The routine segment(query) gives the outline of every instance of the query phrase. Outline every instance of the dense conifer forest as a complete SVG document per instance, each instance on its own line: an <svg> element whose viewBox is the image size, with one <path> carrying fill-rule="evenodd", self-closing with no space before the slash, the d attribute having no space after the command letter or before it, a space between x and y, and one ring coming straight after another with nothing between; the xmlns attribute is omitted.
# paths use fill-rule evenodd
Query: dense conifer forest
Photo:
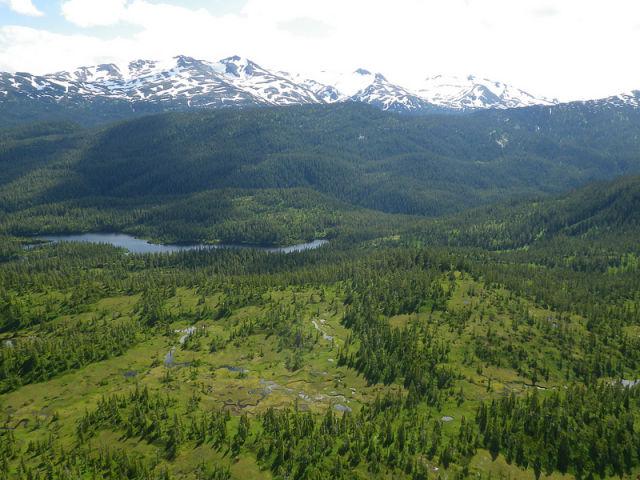
<svg viewBox="0 0 640 480"><path fill-rule="evenodd" d="M636 478L640 471L640 176L638 112L580 111L572 107L545 107L455 116L401 117L357 105L157 115L86 129L71 123L41 123L1 131L0 141L0 479L220 479ZM119 231L154 241L278 245L327 238L321 248L285 254L251 248L199 249L160 254L135 254L108 244L38 241L37 235Z"/></svg>
<svg viewBox="0 0 640 480"><path fill-rule="evenodd" d="M66 231L126 231L174 241L230 239L282 243L292 240L278 227L284 221L295 224L295 237L304 238L344 228L362 231L362 223L376 223L368 211L432 217L512 199L531 200L550 194L559 194L589 182L640 172L640 112L634 108L591 111L563 106L460 115L416 117L395 115L362 105L348 104L325 107L260 108L237 111L207 111L154 115L87 130L70 123L42 123L3 131L0 152L0 232L19 235Z"/></svg>

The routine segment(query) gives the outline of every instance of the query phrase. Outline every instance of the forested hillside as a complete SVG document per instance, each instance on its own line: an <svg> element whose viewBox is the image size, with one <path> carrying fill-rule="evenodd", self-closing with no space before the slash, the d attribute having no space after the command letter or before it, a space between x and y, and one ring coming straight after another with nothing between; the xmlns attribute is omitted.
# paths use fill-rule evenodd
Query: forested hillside
<svg viewBox="0 0 640 480"><path fill-rule="evenodd" d="M134 118L147 114L159 113L164 110L158 105L150 105L139 102L132 102L114 99L87 99L57 100L53 98L40 98L36 100L15 95L6 95L0 103L1 128L7 128L18 127L44 121L57 122L76 122L86 125L96 126L102 124Z"/></svg>
<svg viewBox="0 0 640 480"><path fill-rule="evenodd" d="M183 240L219 240L253 210L243 211L244 203L239 201L231 208L228 203L232 198L251 198L248 204L259 203L274 216L291 207L276 190L298 189L289 196L292 203L304 191L305 201L316 203L316 210L349 217L349 211L362 209L433 217L512 198L526 198L557 193L590 181L640 171L640 112L636 109L587 109L576 106L541 107L459 116L408 117L386 113L361 105L341 105L167 114L145 117L90 131L71 124L42 124L3 132L0 156L0 206L6 215L0 227L4 232L27 234L47 231L146 230L146 235ZM324 217L300 228L309 233L315 224L350 223ZM170 216L178 210L190 218L185 229ZM230 219L237 224L221 228L219 222ZM247 235L245 241L259 240L253 235ZM207 202L217 205L213 214Z"/></svg>
<svg viewBox="0 0 640 480"><path fill-rule="evenodd" d="M40 123L0 132L0 479L220 480L269 479L555 479L636 478L640 471L640 176L640 113L632 109L603 110L566 106L456 116L410 117L393 115L363 106L347 105L163 114L90 129L71 123ZM122 232L160 242L234 243L232 247L143 255L105 244L39 242L35 234ZM285 245L327 238L318 249L284 254L258 250L254 245Z"/></svg>
<svg viewBox="0 0 640 480"><path fill-rule="evenodd" d="M597 243L610 243L614 238L620 241L632 240L640 227L640 176L625 176L610 182L597 182L556 197L535 201L512 201L472 210L432 222L438 227L425 230L420 226L413 231L431 242L453 245L478 246L491 249L506 249L526 247L533 244L560 238L581 239Z"/></svg>

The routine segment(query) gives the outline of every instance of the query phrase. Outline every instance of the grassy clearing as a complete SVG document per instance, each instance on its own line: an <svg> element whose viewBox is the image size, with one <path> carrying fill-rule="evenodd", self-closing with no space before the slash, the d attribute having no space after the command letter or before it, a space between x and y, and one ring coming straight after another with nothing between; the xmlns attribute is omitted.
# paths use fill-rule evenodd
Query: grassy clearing
<svg viewBox="0 0 640 480"><path fill-rule="evenodd" d="M382 393L398 390L398 385L370 384L354 370L338 366L337 355L350 333L341 323L344 310L340 287L333 286L322 289L302 288L274 289L265 293L259 301L233 309L230 315L216 319L215 313L226 297L219 292L205 296L193 290L180 288L164 303L172 322L144 335L137 344L121 355L65 373L45 382L27 385L0 397L0 403L7 427L12 429L21 448L34 441L42 441L53 432L59 445L71 448L76 442L75 425L85 412L95 409L101 398L129 391L137 386L172 396L180 406L197 396L200 410L226 409L237 419L242 413L253 417L271 408L279 409L293 406L302 411L324 412L339 405L356 411ZM560 321L554 312L537 307L503 289L489 289L481 282L458 273L443 283L451 293L446 312L432 312L428 309L388 318L392 327L403 329L416 322L428 325L449 347L447 366L455 370L458 376L450 394L438 409L430 409L429 417L441 420L444 438L456 438L463 418L473 419L481 401L514 393L520 395L534 388L546 390L561 388L566 373L550 360L546 375L534 385L526 369L516 369L506 349L499 350L493 357L479 358L478 348L488 337L492 346L497 348L513 339L525 341L531 358L559 359L558 348L554 345L553 328L544 330L544 324ZM214 449L206 445L194 445L190 448L182 448L173 462L159 461L177 478L194 478L194 465L229 465L232 478L271 478L271 474L261 468L254 454L246 450L236 459L227 451ZM61 315L50 322L48 326L81 324L96 318L109 319L137 318L140 295L102 298L79 312ZM298 369L290 367L291 350L285 337L262 331L259 324L275 306L293 310L293 331L307 340ZM533 472L506 463L501 456L494 460L481 449L468 466L471 474L502 478L533 478ZM118 431L104 430L91 439L92 445L129 449L148 459L158 458L158 447L145 441L123 438ZM568 327L580 332L584 330L582 318L573 316L564 320ZM445 479L448 474L434 460L430 467ZM20 334L42 334L36 326ZM173 352L173 364L167 365L165 361L169 352ZM63 295L51 291L51 298L58 301ZM528 313L528 323L521 322L523 311ZM195 314L203 311L214 312L205 316ZM48 300L41 296L38 303L45 304Z"/></svg>

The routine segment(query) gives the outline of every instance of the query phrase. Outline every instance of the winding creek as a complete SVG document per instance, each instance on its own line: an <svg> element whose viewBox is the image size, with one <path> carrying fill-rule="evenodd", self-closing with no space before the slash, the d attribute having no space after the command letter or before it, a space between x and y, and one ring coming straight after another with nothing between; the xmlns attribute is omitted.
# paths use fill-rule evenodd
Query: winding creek
<svg viewBox="0 0 640 480"><path fill-rule="evenodd" d="M46 235L35 237L37 241L48 242L43 244L33 244L28 248L59 242L80 242L100 244L108 244L125 249L134 254L159 253L170 253L193 250L224 249L254 249L274 253L286 253L300 252L318 248L326 244L328 240L319 240L283 247L269 247L238 244L201 244L185 245L155 244L126 234L114 233L87 233L85 234L59 235ZM287 395L294 396L311 403L330 400L335 410L343 412L350 412L352 408L346 405L350 401L342 395L334 392L326 394L309 394L303 390L295 389L270 381L260 378L260 388L251 390L250 393L259 397L259 401L270 395L277 390ZM168 368L185 366L189 363L180 364L175 361L176 350L185 343L188 338L196 332L196 327L192 326L187 328L174 331L180 335L177 345L171 347L164 357L164 366ZM334 337L325 331L325 323L324 319L312 320L313 326L322 336L327 341L334 342ZM224 365L219 367L233 372L248 373L246 369L236 366ZM137 373L133 371L127 371L124 376L133 377Z"/></svg>
<svg viewBox="0 0 640 480"><path fill-rule="evenodd" d="M352 408L346 404L351 402L345 396L334 391L325 394L321 393L313 394L309 394L303 390L291 388L285 385L279 384L273 381L260 378L259 381L260 387L248 390L248 394L257 396L259 400L254 404L243 404L241 408L251 405L255 405L277 391L292 397L297 397L309 403L315 403L329 400L334 410L342 412L351 412ZM168 368L188 366L190 362L182 363L175 363L175 353L178 347L181 347L189 337L197 332L197 327L191 326L184 329L175 330L174 332L181 335L178 341L178 345L171 347L164 357L164 366ZM216 368L222 369L241 374L246 374L250 371L243 367L225 364ZM314 319L313 324L316 329L321 332L326 340L333 341L333 337L326 334ZM125 376L135 376L136 372L125 372ZM325 320L319 320L321 325L325 324ZM352 396L355 392L355 389L351 388ZM319 372L320 375L326 375L326 372Z"/></svg>

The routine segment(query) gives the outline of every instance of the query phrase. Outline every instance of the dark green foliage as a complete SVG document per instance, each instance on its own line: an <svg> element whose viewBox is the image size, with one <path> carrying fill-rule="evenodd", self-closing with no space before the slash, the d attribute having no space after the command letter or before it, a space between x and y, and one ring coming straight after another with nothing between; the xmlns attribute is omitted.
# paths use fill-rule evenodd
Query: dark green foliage
<svg viewBox="0 0 640 480"><path fill-rule="evenodd" d="M356 414L336 415L330 409L323 416L297 412L270 410L260 417L261 431L254 442L258 450L258 458L270 467L279 478L315 479L320 478L351 478L352 472L357 469L374 476L384 471L406 478L425 478L430 463L446 457L451 461L460 461L473 455L476 448L476 439L471 425L463 421L455 441L446 445L442 444L441 423L425 417L420 411L405 407L406 403L399 397L377 398L369 407Z"/></svg>
<svg viewBox="0 0 640 480"><path fill-rule="evenodd" d="M538 242L549 241L559 237L582 238L591 240L604 239L608 243L628 242L640 227L640 177L628 176L609 182L595 183L556 198L532 202L528 201L512 202L474 210L433 223L437 227L424 231L415 231L416 235L422 236L429 241L451 245L481 247L489 249L501 249L518 248ZM558 257L551 256L548 260L558 261ZM588 245L582 241L580 249ZM591 245L593 255L597 253Z"/></svg>
<svg viewBox="0 0 640 480"><path fill-rule="evenodd" d="M11 345L0 348L0 393L10 391L24 384L46 380L60 373L121 354L137 342L140 330L136 322L105 320L99 321L95 320L78 325L65 324L40 330L41 336L37 337L11 340Z"/></svg>
<svg viewBox="0 0 640 480"><path fill-rule="evenodd" d="M532 464L538 475L541 469L548 473L558 470L563 473L570 471L579 478L614 475L622 477L640 464L640 431L635 427L640 395L640 389L601 384L588 386L571 386L564 392L554 392L546 396L539 395L537 391L522 398L512 396L481 405L476 418L485 447L495 455L502 452L508 460L525 467Z"/></svg>
<svg viewBox="0 0 640 480"><path fill-rule="evenodd" d="M432 406L440 403L440 391L452 386L453 373L442 366L447 360L448 348L434 337L427 325L413 324L404 329L392 329L384 316L416 312L422 305L427 305L432 309L444 309L447 297L440 284L441 271L431 265L432 260L422 254L412 258L401 259L411 264L396 264L393 274L381 275L379 270L361 272L352 282L352 288L347 291L347 307L343 323L354 332L355 338L359 340L359 346L356 352L349 352L349 344L340 352L338 361L360 371L369 382L391 384L401 378L409 392L409 401L416 402L423 400Z"/></svg>
<svg viewBox="0 0 640 480"><path fill-rule="evenodd" d="M181 252L169 255L134 255L106 245L60 244L23 249L26 239L0 235L0 391L7 392L119 355L143 340L165 335L180 355L217 359L184 369L162 367L156 354L149 368L165 371L146 385L106 395L76 417L75 431L56 415L27 431L8 413L0 432L0 478L38 479L51 478L165 479L183 474L199 479L226 480L234 476L235 461L255 460L278 479L428 478L438 475L462 478L479 474L471 461L479 448L539 476L557 471L583 478L636 475L640 468L639 387L621 388L620 379L637 379L640 369L640 248L637 241L640 182L636 176L593 185L556 198L511 201L438 220L375 211L434 215L509 196L555 192L590 179L637 170L637 113L589 112L573 107L485 113L456 117L409 118L389 115L357 105L155 116L87 132L72 125L44 124L0 134L0 231L17 233L116 230L172 241L214 241L280 244L315 238L332 239L324 248L287 256L248 249ZM212 404L198 378L198 366L213 380L222 357L262 337L286 375L305 378L309 357L330 349L337 371L365 378L369 392L382 391L341 414L333 403L326 411L304 411L300 408L226 410ZM342 320L340 342L326 341L309 324L319 298L331 297L330 311ZM102 312L97 306L111 297L129 297L127 314ZM104 436L132 447L132 451L91 446ZM185 465L195 447L210 455L205 462ZM197 327L178 347L176 328ZM186 288L194 295L188 308L177 300ZM247 362L261 359L263 345L256 345ZM241 372L235 380L256 382L255 376ZM226 326L211 336L208 323ZM491 377L498 370L514 381Z"/></svg>
<svg viewBox="0 0 640 480"><path fill-rule="evenodd" d="M594 378L632 376L640 364L638 343L624 336L623 325L639 325L637 302L630 299L638 284L629 281L627 269L600 271L587 261L585 276L569 267L539 268L535 283L527 273L533 255L552 261L556 250L536 250L504 254L462 249L339 246L293 255L274 255L252 251L220 251L134 256L106 246L69 244L26 251L21 259L0 263L0 271L6 311L22 308L16 328L33 328L40 333L39 347L2 348L3 362L20 357L22 365L39 365L38 369L10 367L3 371L25 370L21 383L46 379L59 372L106 358L90 353L117 354L146 329L160 328L173 318L166 305L178 286L197 288L200 296L221 292L226 300L212 310L202 302L191 315L224 318L235 310L251 304L264 306L264 314L237 324L225 338L211 339L217 349L258 332L276 336L279 346L294 355L305 355L314 337L298 334L304 302L296 300L288 306L277 303L266 294L274 287L340 285L345 310L344 323L352 335L339 354L339 361L358 370L370 382L404 387L404 393L380 398L352 414L327 413L318 415L292 410L273 410L257 417L235 417L226 412L204 408L196 396L181 406L169 396L141 388L104 398L77 423L78 448L48 457L46 443L32 445L32 452L48 466L16 474L19 479L50 470L49 478L61 478L61 471L84 472L99 471L104 478L167 478L165 471L150 461L117 451L89 452L80 448L103 430L115 430L128 439L139 439L160 449L162 461L170 463L195 446L207 445L224 455L253 455L278 478L347 478L354 469L372 476L385 473L398 478L425 478L433 464L461 473L479 446L541 474L555 470L594 475L626 473L637 466L637 453L609 450L590 461L592 442L599 449L597 437L636 446L638 431L629 428L638 411L637 392L594 382ZM454 433L445 433L433 410L450 401L471 402L456 383L460 377L451 361L448 344L434 336L433 325L441 322L455 330L477 312L448 310L455 270L484 277L488 284L503 283L552 304L561 293L574 308L584 309L586 333L570 329L569 314L552 319L562 327L554 329L552 322L532 319L522 301L505 292L494 301L513 319L514 331L503 336L493 332L478 332L470 350L482 361L505 368L522 357L522 371L530 375L529 364L536 360L538 381L543 383L546 363L561 361L574 372L568 378L569 390L485 402L475 419L465 420ZM141 294L136 310L142 322L108 319L89 321L84 327L50 326L50 320L32 321L39 306L28 294L54 288L75 293L50 307L55 311L75 310L106 295ZM540 331L566 356L537 357L526 336ZM418 312L434 317L427 323L409 321L405 328L390 327L389 316ZM195 471L202 478L230 478L226 465L201 466ZM21 453L14 451L10 433L3 433L7 462L17 468ZM572 288L563 292L559 285L571 277ZM527 411L536 395L537 415ZM601 298L589 295L597 281ZM533 430L525 425L530 418L538 419ZM59 363L62 350L71 363Z"/></svg>
<svg viewBox="0 0 640 480"><path fill-rule="evenodd" d="M379 220L355 207L387 212L434 216L506 198L557 192L593 180L639 171L638 112L632 109L621 115L607 109L586 114L578 108L525 109L456 116L401 117L361 105L340 105L230 111L204 111L146 117L94 131L79 131L68 125L47 125L5 133L0 145L0 208L11 215L0 222L1 230L21 234L52 232L122 230L174 241L212 240L272 244L359 231L366 224L382 229L390 217ZM514 231L508 238L484 238L498 246L522 241L546 228L534 216L528 224L535 230ZM480 243L463 232L454 242ZM549 228L563 228L563 219L560 223Z"/></svg>
<svg viewBox="0 0 640 480"><path fill-rule="evenodd" d="M80 99L64 99L60 101L40 97L36 100L23 95L10 94L4 97L0 107L0 128L23 128L33 122L49 121L54 122L76 122L85 125L96 125L128 118L134 118L141 115L163 111L162 106L140 102L132 103L128 101L100 98L84 100Z"/></svg>

